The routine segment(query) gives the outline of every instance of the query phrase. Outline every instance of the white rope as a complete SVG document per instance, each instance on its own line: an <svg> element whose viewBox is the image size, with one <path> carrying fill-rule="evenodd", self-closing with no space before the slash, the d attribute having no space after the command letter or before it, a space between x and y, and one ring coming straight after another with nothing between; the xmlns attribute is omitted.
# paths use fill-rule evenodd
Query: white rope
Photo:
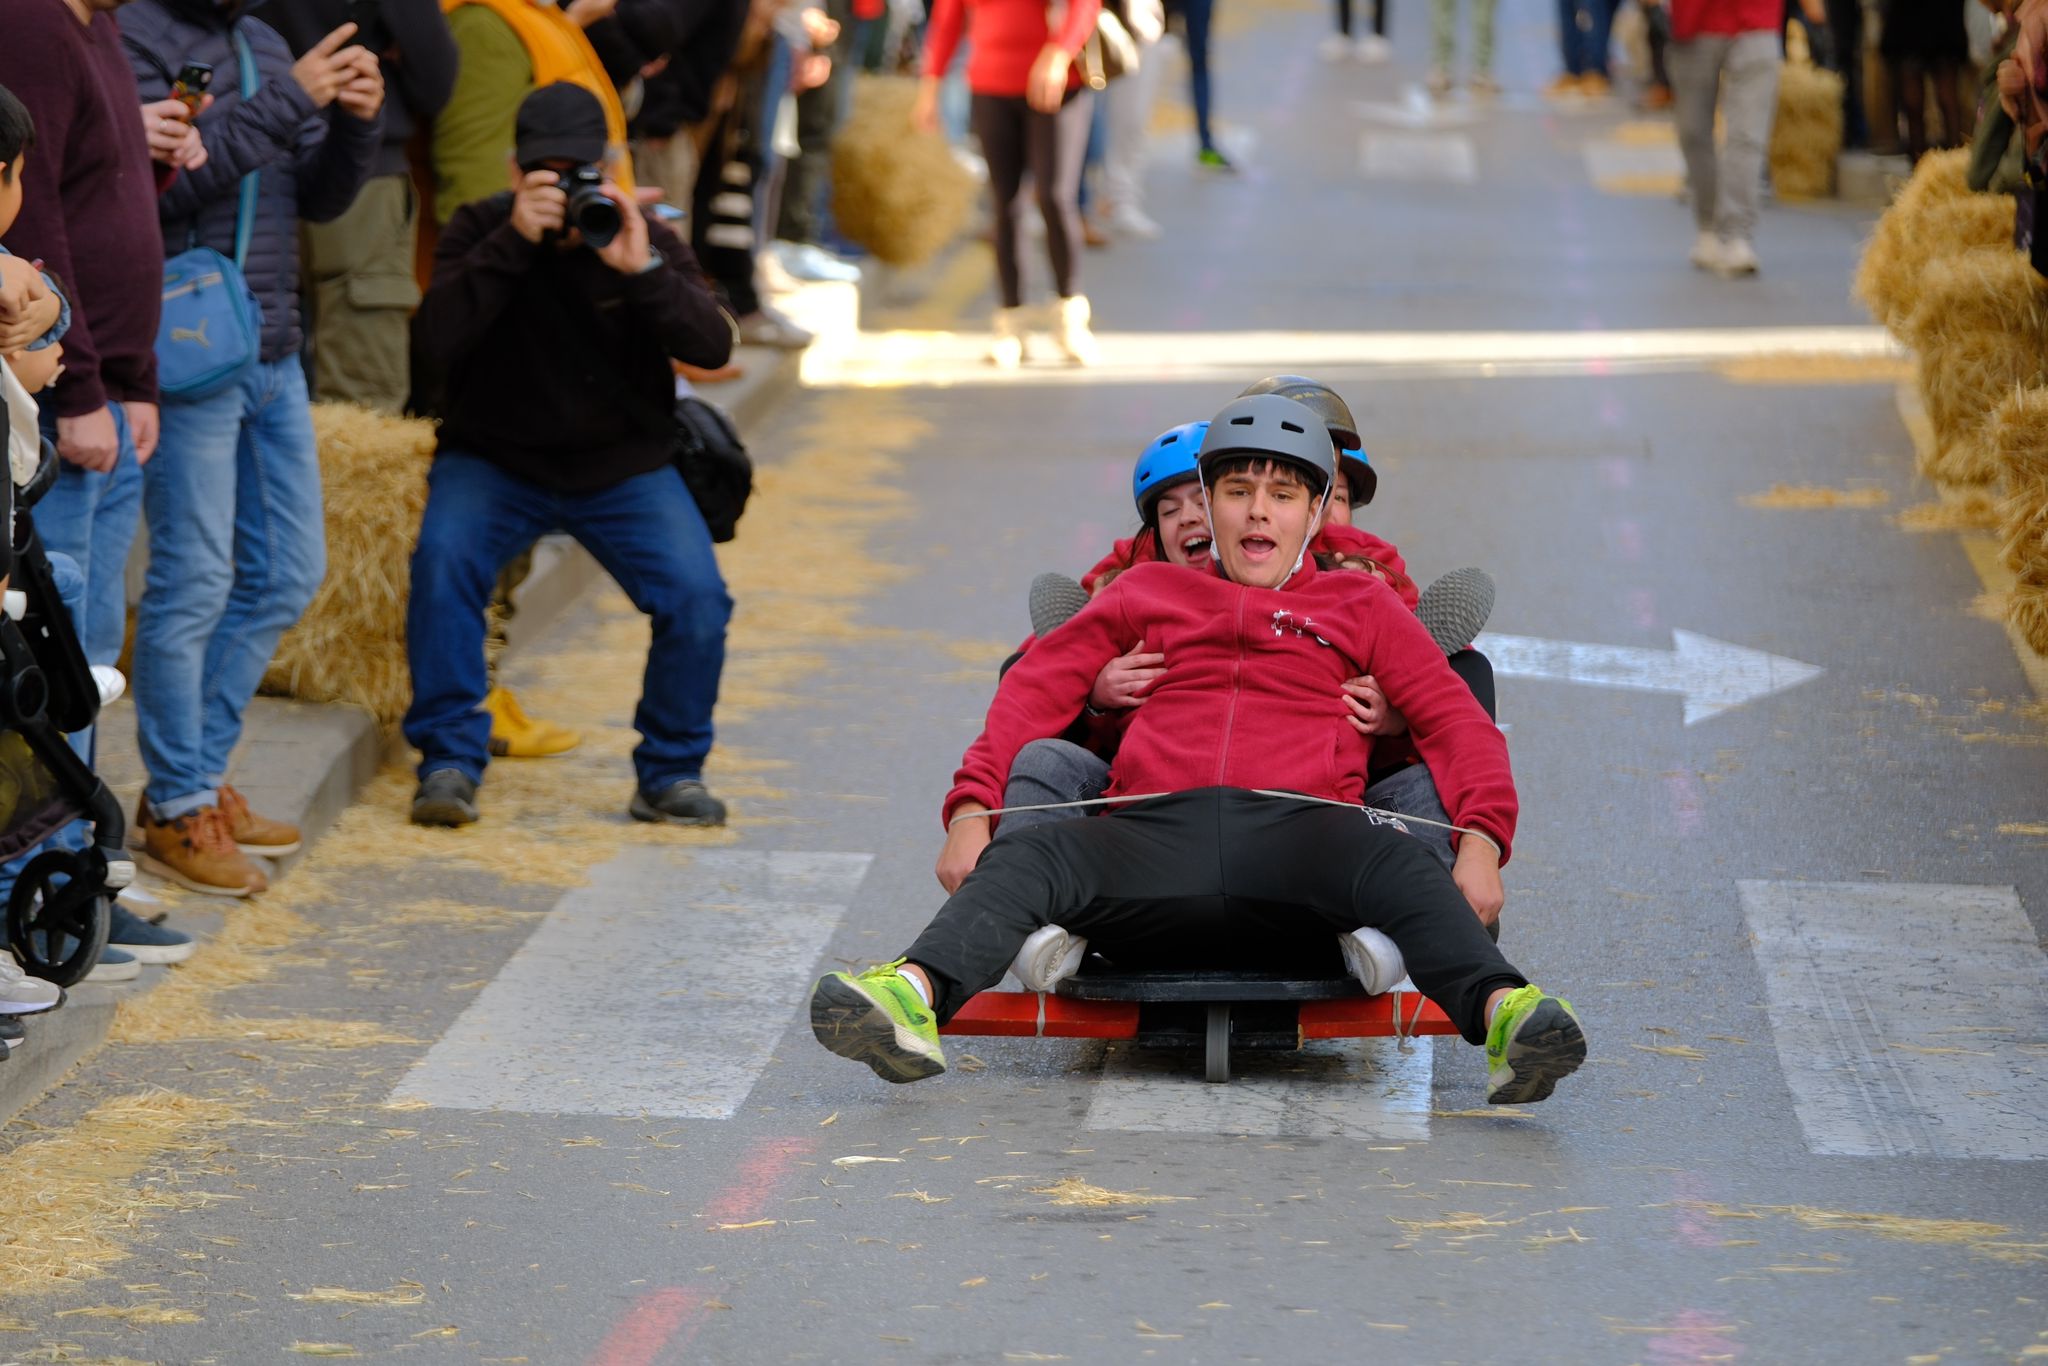
<svg viewBox="0 0 2048 1366"><path fill-rule="evenodd" d="M1245 789L1255 795L1299 801L1356 811L1398 822L1409 822L1472 836L1481 840L1500 854L1502 849L1493 838L1480 830L1365 805L1281 790ZM963 820L1025 812L1090 808L1148 801L1176 794L1159 792L1006 807L957 814L948 821L948 828Z"/></svg>

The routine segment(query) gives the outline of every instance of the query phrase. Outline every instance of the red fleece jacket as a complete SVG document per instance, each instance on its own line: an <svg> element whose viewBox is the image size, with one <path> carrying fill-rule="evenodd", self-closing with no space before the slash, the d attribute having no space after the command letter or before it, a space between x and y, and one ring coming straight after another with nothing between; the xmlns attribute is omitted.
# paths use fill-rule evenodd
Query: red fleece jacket
<svg viewBox="0 0 2048 1366"><path fill-rule="evenodd" d="M1009 770L1025 743L1058 735L1079 712L1101 667L1139 638L1167 656L1168 672L1129 722L1112 771L1109 795L1168 792L1213 785L1281 789L1348 802L1362 800L1371 742L1346 723L1340 684L1354 675L1372 673L1409 724L1452 820L1484 831L1509 853L1518 810L1504 738L1421 626L1384 583L1366 574L1320 572L1311 563L1279 590L1251 588L1168 564L1141 564L1119 576L1076 617L1038 643L1004 676L981 735L967 751L943 808L948 817L963 800L998 809Z"/></svg>
<svg viewBox="0 0 2048 1366"><path fill-rule="evenodd" d="M1783 23L1784 8L1780 0L1671 0L1672 37L1681 43L1705 35L1732 36L1755 31L1779 31Z"/></svg>
<svg viewBox="0 0 2048 1366"><path fill-rule="evenodd" d="M1071 56L1077 56L1095 27L1102 0L1068 0L1058 32L1051 31L1045 0L935 0L931 8L925 51L924 74L943 77L951 65L965 27L971 46L967 72L968 88L976 94L1018 97L1026 94L1031 70L1046 42L1056 42ZM1069 89L1080 85L1080 73L1069 72Z"/></svg>
<svg viewBox="0 0 2048 1366"><path fill-rule="evenodd" d="M1354 527L1332 525L1324 527L1310 548L1315 553L1370 559L1387 571L1387 582L1412 612L1419 604L1419 591L1408 574L1401 553L1389 542ZM1137 563L1164 562L1155 532L1146 531L1136 537L1117 540L1111 552L1081 579L1082 586L1092 594L1105 574L1130 568Z"/></svg>

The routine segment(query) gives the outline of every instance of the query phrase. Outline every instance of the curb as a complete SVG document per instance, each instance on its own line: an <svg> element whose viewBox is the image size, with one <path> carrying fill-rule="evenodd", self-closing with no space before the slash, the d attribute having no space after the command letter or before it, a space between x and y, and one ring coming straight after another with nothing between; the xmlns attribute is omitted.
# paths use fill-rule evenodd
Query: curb
<svg viewBox="0 0 2048 1366"><path fill-rule="evenodd" d="M250 775L242 789L255 806L300 825L305 847L274 866L286 871L307 854L387 761L405 750L401 737L385 735L369 713L349 706L257 697L248 709L237 767ZM0 1065L0 1128L40 1100L99 1049L109 1034L119 1003L149 990L169 974L165 967L146 967L137 982L120 986L80 984L62 1008L28 1019L29 1039ZM517 595L517 610L508 623L508 649L514 651L542 636L604 573L588 553L566 536L549 536L536 547L533 571ZM749 347L736 353L745 377L710 391L742 429L765 418L798 381L799 353ZM129 811L143 781L135 746L132 705L124 700L108 710L101 722L102 775ZM201 901L181 906L180 925L202 940L218 921Z"/></svg>
<svg viewBox="0 0 2048 1366"><path fill-rule="evenodd" d="M2001 597L2012 592L2018 580L2003 560L1998 536L1985 531L1965 531L1957 533L1963 549L1987 594ZM1901 381L1894 390L1897 410L1924 465L1936 442L1919 390L1914 381ZM2001 619L2000 623L2038 700L2048 704L2048 657L2036 652L2017 629ZM1934 481L1933 486L1941 502L1952 505L1961 503L1966 495L1954 487Z"/></svg>

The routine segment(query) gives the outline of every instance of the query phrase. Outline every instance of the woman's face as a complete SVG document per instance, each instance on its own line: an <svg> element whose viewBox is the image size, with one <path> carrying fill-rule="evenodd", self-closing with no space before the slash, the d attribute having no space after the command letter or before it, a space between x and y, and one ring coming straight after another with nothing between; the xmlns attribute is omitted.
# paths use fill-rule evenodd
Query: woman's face
<svg viewBox="0 0 2048 1366"><path fill-rule="evenodd" d="M1159 497L1155 507L1157 525L1163 556L1170 563L1206 570L1211 560L1212 540L1199 480L1190 478L1165 490Z"/></svg>

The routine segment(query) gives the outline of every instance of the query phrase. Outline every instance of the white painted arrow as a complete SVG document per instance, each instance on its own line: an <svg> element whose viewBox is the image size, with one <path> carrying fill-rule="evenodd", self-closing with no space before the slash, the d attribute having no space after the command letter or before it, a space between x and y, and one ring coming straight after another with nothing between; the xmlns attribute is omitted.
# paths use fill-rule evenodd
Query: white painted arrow
<svg viewBox="0 0 2048 1366"><path fill-rule="evenodd" d="M1488 656L1498 676L1550 679L1594 686L1682 695L1684 699L1684 724L1689 726L1750 701L1797 686L1824 673L1820 667L1673 628L1674 650L1668 651L1485 633L1474 644Z"/></svg>

